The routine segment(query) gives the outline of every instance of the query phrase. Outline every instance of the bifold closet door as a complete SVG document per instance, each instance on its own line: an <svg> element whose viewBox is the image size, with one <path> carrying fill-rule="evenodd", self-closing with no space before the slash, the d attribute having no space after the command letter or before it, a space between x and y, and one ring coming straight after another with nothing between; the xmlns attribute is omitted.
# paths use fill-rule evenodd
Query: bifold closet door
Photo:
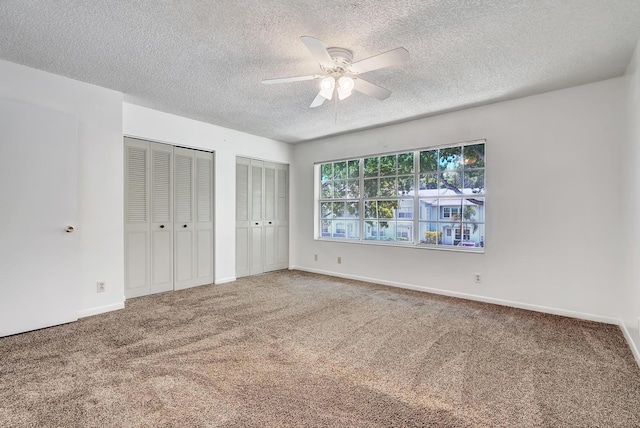
<svg viewBox="0 0 640 428"><path fill-rule="evenodd" d="M213 153L173 147L169 145L130 138L125 138L125 297L129 298L212 283L214 275L213 254Z"/></svg>
<svg viewBox="0 0 640 428"><path fill-rule="evenodd" d="M236 278L281 269L288 268L288 166L274 163L238 157L236 164Z"/></svg>
<svg viewBox="0 0 640 428"><path fill-rule="evenodd" d="M263 255L263 162L256 160L238 157L236 164L236 277L240 277L264 273Z"/></svg>
<svg viewBox="0 0 640 428"><path fill-rule="evenodd" d="M125 138L125 277L125 296L128 298L173 290L173 232L172 209L172 146L129 138Z"/></svg>
<svg viewBox="0 0 640 428"><path fill-rule="evenodd" d="M213 157L211 153L175 147L174 152L175 184L174 188L175 200L175 241L174 248L175 282L173 287L177 290L212 283L213 279Z"/></svg>

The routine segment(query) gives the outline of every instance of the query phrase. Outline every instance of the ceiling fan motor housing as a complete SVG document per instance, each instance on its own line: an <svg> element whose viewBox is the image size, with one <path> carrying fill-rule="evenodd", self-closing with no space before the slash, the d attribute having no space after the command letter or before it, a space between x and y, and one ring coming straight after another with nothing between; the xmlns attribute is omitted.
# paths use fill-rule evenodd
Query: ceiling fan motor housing
<svg viewBox="0 0 640 428"><path fill-rule="evenodd" d="M353 60L353 52L347 49L338 47L331 47L326 49L335 64L335 67L332 69L327 68L329 67L321 66L324 71L328 73L332 73L336 72L341 74L349 71L348 69L351 64Z"/></svg>

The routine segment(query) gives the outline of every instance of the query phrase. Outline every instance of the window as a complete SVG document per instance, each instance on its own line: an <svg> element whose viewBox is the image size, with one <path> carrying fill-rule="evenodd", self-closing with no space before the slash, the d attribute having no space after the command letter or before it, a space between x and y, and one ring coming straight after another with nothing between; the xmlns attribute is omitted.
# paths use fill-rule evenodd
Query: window
<svg viewBox="0 0 640 428"><path fill-rule="evenodd" d="M325 163L319 164L319 237L329 239L393 243L413 246L484 248L485 184L485 141L481 140L450 146L395 153Z"/></svg>

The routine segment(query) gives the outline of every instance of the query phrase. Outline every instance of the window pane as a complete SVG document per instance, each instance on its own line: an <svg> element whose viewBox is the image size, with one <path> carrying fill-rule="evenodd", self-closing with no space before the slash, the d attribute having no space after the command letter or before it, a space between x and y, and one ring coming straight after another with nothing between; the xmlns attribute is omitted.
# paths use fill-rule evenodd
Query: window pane
<svg viewBox="0 0 640 428"><path fill-rule="evenodd" d="M396 177L391 177L389 178L380 178L380 187L379 196L396 196Z"/></svg>
<svg viewBox="0 0 640 428"><path fill-rule="evenodd" d="M462 215L463 221L472 222L484 222L484 198L468 198L463 200L463 208Z"/></svg>
<svg viewBox="0 0 640 428"><path fill-rule="evenodd" d="M398 156L398 174L412 174L414 171L414 156L412 152L408 153L400 154Z"/></svg>
<svg viewBox="0 0 640 428"><path fill-rule="evenodd" d="M403 196L413 192L414 188L414 177L412 176L406 176L402 177L398 177L398 196Z"/></svg>
<svg viewBox="0 0 640 428"><path fill-rule="evenodd" d="M348 177L351 178L357 178L360 176L359 165L360 164L359 160L351 160L349 161L348 162Z"/></svg>
<svg viewBox="0 0 640 428"><path fill-rule="evenodd" d="M333 214L334 218L344 218L345 214L345 206L344 202L334 202L332 207L333 209Z"/></svg>
<svg viewBox="0 0 640 428"><path fill-rule="evenodd" d="M469 145L463 147L464 155L464 162L465 168L480 168L484 167L484 157L485 144L479 144L475 145Z"/></svg>
<svg viewBox="0 0 640 428"><path fill-rule="evenodd" d="M398 201L394 200L390 201L378 201L377 208L378 206L378 218L385 219L391 219L395 218L395 214L396 210L399 206Z"/></svg>
<svg viewBox="0 0 640 428"><path fill-rule="evenodd" d="M327 220L322 220L321 225L321 236L324 237L331 237L331 221Z"/></svg>
<svg viewBox="0 0 640 428"><path fill-rule="evenodd" d="M378 240L391 241L396 241L396 225L395 221L379 221L378 232Z"/></svg>
<svg viewBox="0 0 640 428"><path fill-rule="evenodd" d="M437 150L430 150L428 151L424 151L420 152L420 173L427 172L435 172L437 169Z"/></svg>
<svg viewBox="0 0 640 428"><path fill-rule="evenodd" d="M397 219L413 219L413 207L414 203L413 199L401 199L400 202L399 207L397 211Z"/></svg>
<svg viewBox="0 0 640 428"><path fill-rule="evenodd" d="M355 201L351 201L346 203L346 208L345 217L350 218L359 218L359 202Z"/></svg>
<svg viewBox="0 0 640 428"><path fill-rule="evenodd" d="M333 182L329 181L322 183L321 199L331 199L333 196Z"/></svg>
<svg viewBox="0 0 640 428"><path fill-rule="evenodd" d="M334 179L346 179L347 169L347 163L348 162L344 161L342 162L338 162L334 163Z"/></svg>
<svg viewBox="0 0 640 428"><path fill-rule="evenodd" d="M333 224L333 230L332 237L337 238L345 238L346 236L346 226L344 221L334 221Z"/></svg>
<svg viewBox="0 0 640 428"><path fill-rule="evenodd" d="M332 163L327 163L329 164L322 164L321 167L321 180L324 181L329 180L333 178L332 167Z"/></svg>
<svg viewBox="0 0 640 428"><path fill-rule="evenodd" d="M462 211L461 206L462 202L461 199L455 198L450 199L439 199L440 217L440 221L447 221L451 223L461 222L461 215Z"/></svg>
<svg viewBox="0 0 640 428"><path fill-rule="evenodd" d="M378 214L377 213L377 201L365 201L364 203L364 207L365 213L364 218L377 218Z"/></svg>
<svg viewBox="0 0 640 428"><path fill-rule="evenodd" d="M477 170L465 171L464 176L464 180L463 193L468 194L476 194L484 192L484 169Z"/></svg>
<svg viewBox="0 0 640 428"><path fill-rule="evenodd" d="M413 222L397 222L396 233L396 237L397 241L408 242L413 242Z"/></svg>
<svg viewBox="0 0 640 428"><path fill-rule="evenodd" d="M457 172L442 172L440 180L440 194L457 194L452 188L460 190L462 186L462 178L461 173Z"/></svg>
<svg viewBox="0 0 640 428"><path fill-rule="evenodd" d="M364 238L367 240L377 240L378 238L378 222L376 221L365 221L364 224L364 229L365 234Z"/></svg>
<svg viewBox="0 0 640 428"><path fill-rule="evenodd" d="M345 198L346 196L346 181L344 180L336 180L332 183L334 183L334 198Z"/></svg>
<svg viewBox="0 0 640 428"><path fill-rule="evenodd" d="M440 169L445 170L451 170L460 169L462 164L462 147L459 146L457 147L444 148L439 150L439 163Z"/></svg>
<svg viewBox="0 0 640 428"><path fill-rule="evenodd" d="M364 197L374 197L378 196L378 179L373 178L375 179L365 179L364 182Z"/></svg>
<svg viewBox="0 0 640 428"><path fill-rule="evenodd" d="M461 225L438 223L438 229L441 234L441 245L452 246L454 245L456 232L456 227Z"/></svg>
<svg viewBox="0 0 640 428"><path fill-rule="evenodd" d="M388 156L384 156L380 157L380 176L387 176L396 174L396 155L390 155Z"/></svg>
<svg viewBox="0 0 640 428"><path fill-rule="evenodd" d="M359 239L360 235L359 230L359 221L345 221L346 229L346 238L349 239Z"/></svg>
<svg viewBox="0 0 640 428"><path fill-rule="evenodd" d="M333 214L332 207L332 203L330 202L325 202L321 203L321 217L324 218L331 218L332 212Z"/></svg>
<svg viewBox="0 0 640 428"><path fill-rule="evenodd" d="M347 198L357 198L360 196L359 193L359 180L347 180L347 187L346 191L347 195Z"/></svg>
<svg viewBox="0 0 640 428"><path fill-rule="evenodd" d="M442 230L438 228L438 223L434 222L420 222L420 243L428 245L438 245L442 244Z"/></svg>
<svg viewBox="0 0 640 428"><path fill-rule="evenodd" d="M364 161L364 177L374 177L378 176L378 157L374 157L372 158L365 158Z"/></svg>
<svg viewBox="0 0 640 428"><path fill-rule="evenodd" d="M457 245L461 246L473 248L484 248L484 224L480 223L464 223L464 241Z"/></svg>
<svg viewBox="0 0 640 428"><path fill-rule="evenodd" d="M419 199L419 220L427 220L438 221L438 199Z"/></svg>
<svg viewBox="0 0 640 428"><path fill-rule="evenodd" d="M420 175L420 189L437 189L437 182L438 184L437 175L435 174L424 174Z"/></svg>

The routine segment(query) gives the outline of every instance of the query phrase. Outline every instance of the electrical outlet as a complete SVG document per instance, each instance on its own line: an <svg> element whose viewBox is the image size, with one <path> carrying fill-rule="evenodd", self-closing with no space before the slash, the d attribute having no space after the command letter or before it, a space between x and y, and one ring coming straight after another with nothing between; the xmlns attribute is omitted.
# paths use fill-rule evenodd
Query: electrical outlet
<svg viewBox="0 0 640 428"><path fill-rule="evenodd" d="M100 281L98 282L97 283L97 292L99 293L101 292L105 292L106 286L106 282L104 281Z"/></svg>
<svg viewBox="0 0 640 428"><path fill-rule="evenodd" d="M316 254L314 254L314 261L318 261L318 255Z"/></svg>
<svg viewBox="0 0 640 428"><path fill-rule="evenodd" d="M480 284L482 281L481 274L479 273L475 273L474 276L475 283Z"/></svg>
<svg viewBox="0 0 640 428"><path fill-rule="evenodd" d="M337 257L337 263L340 264L342 263L342 259L339 255L339 257Z"/></svg>

